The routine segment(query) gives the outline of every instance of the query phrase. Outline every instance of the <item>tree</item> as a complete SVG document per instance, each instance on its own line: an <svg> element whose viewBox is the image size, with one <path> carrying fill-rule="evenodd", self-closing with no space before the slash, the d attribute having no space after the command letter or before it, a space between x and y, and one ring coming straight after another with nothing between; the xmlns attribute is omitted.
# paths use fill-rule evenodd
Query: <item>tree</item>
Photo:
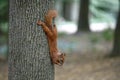
<svg viewBox="0 0 120 80"><path fill-rule="evenodd" d="M64 0L62 1L63 3L63 16L66 20L71 21L71 12L72 2L74 1L68 0Z"/></svg>
<svg viewBox="0 0 120 80"><path fill-rule="evenodd" d="M89 12L89 0L81 0L80 3L80 9L79 14L78 27L78 31L76 32L85 31L90 31L89 26L89 14L88 16Z"/></svg>
<svg viewBox="0 0 120 80"><path fill-rule="evenodd" d="M114 35L114 41L113 50L111 54L109 55L112 56L118 56L119 55L120 57L120 0L119 1L119 11L117 21L116 27Z"/></svg>
<svg viewBox="0 0 120 80"><path fill-rule="evenodd" d="M54 66L51 62L49 52L48 43L44 32L41 27L36 25L37 20L39 19L43 21L44 21L44 16L49 9L54 9L54 0L10 0L9 3L9 42L9 58L8 56L9 67L8 80L54 80Z"/></svg>

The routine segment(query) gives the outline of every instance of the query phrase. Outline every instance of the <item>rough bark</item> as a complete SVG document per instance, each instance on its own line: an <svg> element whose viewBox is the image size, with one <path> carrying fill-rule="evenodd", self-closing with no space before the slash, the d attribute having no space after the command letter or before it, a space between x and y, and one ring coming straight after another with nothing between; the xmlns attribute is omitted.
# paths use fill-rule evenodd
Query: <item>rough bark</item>
<svg viewBox="0 0 120 80"><path fill-rule="evenodd" d="M114 35L114 41L113 50L111 54L109 55L112 56L120 56L120 0L119 1L119 11L117 20L116 27Z"/></svg>
<svg viewBox="0 0 120 80"><path fill-rule="evenodd" d="M90 31L89 26L89 0L80 0L80 7L79 14L78 27L78 32L77 30L78 34L80 31Z"/></svg>
<svg viewBox="0 0 120 80"><path fill-rule="evenodd" d="M54 80L54 66L51 62L50 56L49 53L48 42L44 32L40 26L39 27L36 25L37 19L44 20L44 16L49 9L53 9L54 7L54 0L10 0L9 3L9 56L8 61L9 67L8 80Z"/></svg>

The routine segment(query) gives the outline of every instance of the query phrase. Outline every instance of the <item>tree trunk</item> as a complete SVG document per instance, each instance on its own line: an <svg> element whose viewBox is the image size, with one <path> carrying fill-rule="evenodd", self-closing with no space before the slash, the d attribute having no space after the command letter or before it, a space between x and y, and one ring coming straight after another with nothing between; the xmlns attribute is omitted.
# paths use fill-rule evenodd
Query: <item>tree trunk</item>
<svg viewBox="0 0 120 80"><path fill-rule="evenodd" d="M72 5L71 1L66 1L64 0L63 3L63 17L66 19L64 20L71 21L71 9Z"/></svg>
<svg viewBox="0 0 120 80"><path fill-rule="evenodd" d="M112 54L111 52L110 56L120 56L120 0L119 1L119 11L117 21L116 27L114 35L114 44Z"/></svg>
<svg viewBox="0 0 120 80"><path fill-rule="evenodd" d="M54 80L54 66L51 62L50 56L49 53L49 49L47 39L44 32L41 27L36 25L37 20L39 19L43 21L44 20L44 16L49 9L53 9L54 7L54 0L10 0L9 3L9 59L8 57L9 67L8 80Z"/></svg>
<svg viewBox="0 0 120 80"><path fill-rule="evenodd" d="M89 0L80 0L80 7L79 14L78 27L78 32L77 30L78 34L80 31L90 31L89 26Z"/></svg>

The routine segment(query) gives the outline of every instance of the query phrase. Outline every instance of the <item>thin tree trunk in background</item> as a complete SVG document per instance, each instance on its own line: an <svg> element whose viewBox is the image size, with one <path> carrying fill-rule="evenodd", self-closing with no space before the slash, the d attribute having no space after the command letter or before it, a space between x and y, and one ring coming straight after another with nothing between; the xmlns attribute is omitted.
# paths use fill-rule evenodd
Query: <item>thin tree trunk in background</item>
<svg viewBox="0 0 120 80"><path fill-rule="evenodd" d="M67 1L63 0L63 17L66 19L64 20L71 21L71 9L72 5L71 1Z"/></svg>
<svg viewBox="0 0 120 80"><path fill-rule="evenodd" d="M109 55L112 56L118 56L119 55L120 57L120 0L119 1L119 11L117 20L116 27L114 35L114 41L113 50L111 54Z"/></svg>
<svg viewBox="0 0 120 80"><path fill-rule="evenodd" d="M89 0L80 0L80 6L79 10L80 8L79 12L79 16L78 25L78 29L77 33L79 33L81 31L90 31L89 26Z"/></svg>
<svg viewBox="0 0 120 80"><path fill-rule="evenodd" d="M51 63L49 52L48 43L45 34L40 26L38 27L36 24L37 20L39 19L44 20L44 16L49 9L53 9L54 5L54 0L10 0L9 3L9 57L8 61L9 63L9 67L8 80L54 80L54 67Z"/></svg>

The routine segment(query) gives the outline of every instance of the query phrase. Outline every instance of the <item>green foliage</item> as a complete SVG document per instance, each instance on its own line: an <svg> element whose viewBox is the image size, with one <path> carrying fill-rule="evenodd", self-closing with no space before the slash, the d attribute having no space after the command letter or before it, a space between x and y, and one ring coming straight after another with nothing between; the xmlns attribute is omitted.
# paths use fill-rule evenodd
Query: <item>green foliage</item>
<svg viewBox="0 0 120 80"><path fill-rule="evenodd" d="M8 23L1 23L0 26L0 30L3 32L1 33L7 34L8 32Z"/></svg>
<svg viewBox="0 0 120 80"><path fill-rule="evenodd" d="M90 10L91 14L94 19L99 19L100 22L101 20L104 21L108 21L109 22L114 20L117 12L118 12L118 10L119 6L117 5L119 5L118 0L90 0Z"/></svg>
<svg viewBox="0 0 120 80"><path fill-rule="evenodd" d="M91 4L99 10L108 11L108 12L111 11L118 11L118 7L119 3L118 5L118 0L113 0L115 1L111 0L91 0ZM111 6L112 6L112 7L111 8Z"/></svg>
<svg viewBox="0 0 120 80"><path fill-rule="evenodd" d="M7 45L8 39L8 0L0 0L0 56L7 56L8 50L8 43Z"/></svg>
<svg viewBox="0 0 120 80"><path fill-rule="evenodd" d="M99 41L99 37L95 35L91 35L93 36L90 36L90 39L91 43L95 44L96 43Z"/></svg>
<svg viewBox="0 0 120 80"><path fill-rule="evenodd" d="M70 3L74 2L74 0L61 0L66 3Z"/></svg>
<svg viewBox="0 0 120 80"><path fill-rule="evenodd" d="M64 37L62 36L68 35L64 32L59 32L58 35L60 37Z"/></svg>
<svg viewBox="0 0 120 80"><path fill-rule="evenodd" d="M3 22L9 21L8 20L8 0L0 0L0 23Z"/></svg>
<svg viewBox="0 0 120 80"><path fill-rule="evenodd" d="M102 36L106 41L110 41L113 40L113 29L112 31L109 27L109 29L107 29L102 32Z"/></svg>
<svg viewBox="0 0 120 80"><path fill-rule="evenodd" d="M8 23L4 23L0 24L0 46L2 43L2 45L7 43L8 41Z"/></svg>

